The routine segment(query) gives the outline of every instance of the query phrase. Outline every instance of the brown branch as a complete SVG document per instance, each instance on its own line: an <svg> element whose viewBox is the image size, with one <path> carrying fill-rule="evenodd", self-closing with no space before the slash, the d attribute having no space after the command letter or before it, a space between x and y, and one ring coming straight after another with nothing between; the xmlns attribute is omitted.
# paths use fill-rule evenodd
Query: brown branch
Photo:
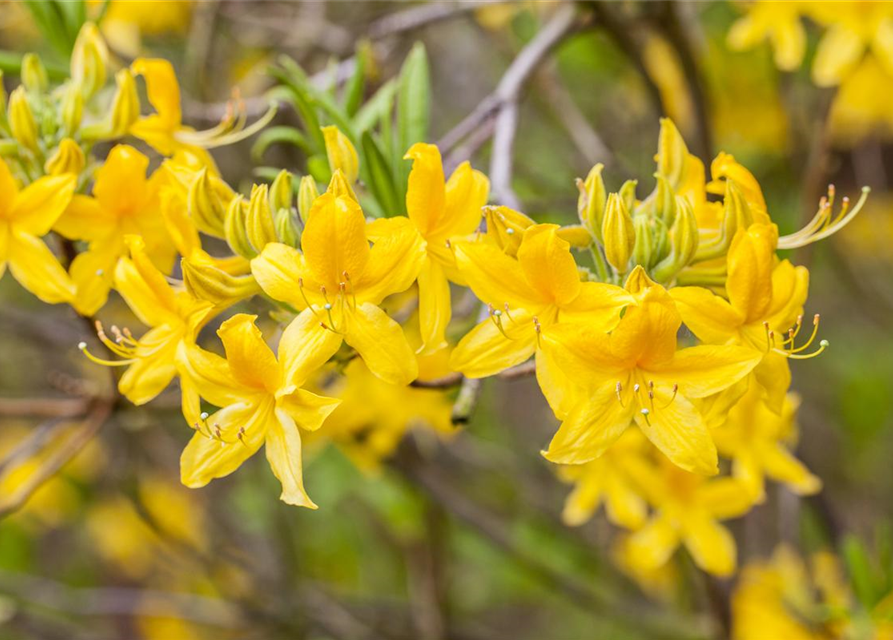
<svg viewBox="0 0 893 640"><path fill-rule="evenodd" d="M417 388L430 389L447 389L461 384L465 378L461 373L456 372L443 377L427 380L418 379L410 383L410 386ZM512 380L536 374L535 361L531 360L505 370L493 377L504 380Z"/></svg>
<svg viewBox="0 0 893 640"><path fill-rule="evenodd" d="M71 418L84 415L91 401L87 398L75 397L77 398L0 398L0 416L23 416L53 418Z"/></svg>

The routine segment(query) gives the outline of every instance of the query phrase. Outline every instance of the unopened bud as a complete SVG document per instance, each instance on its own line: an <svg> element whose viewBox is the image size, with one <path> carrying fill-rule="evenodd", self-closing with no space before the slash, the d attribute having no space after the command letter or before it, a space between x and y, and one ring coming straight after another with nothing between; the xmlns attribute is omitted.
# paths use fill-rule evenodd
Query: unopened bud
<svg viewBox="0 0 893 640"><path fill-rule="evenodd" d="M67 173L72 173L78 175L82 172L85 166L85 157L83 151L75 141L70 138L64 138L59 144L56 150L45 163L45 172L49 175L57 176Z"/></svg>
<svg viewBox="0 0 893 640"><path fill-rule="evenodd" d="M250 243L258 253L270 242L277 242L276 231L269 202L267 185L253 185L249 201L245 226L247 237Z"/></svg>
<svg viewBox="0 0 893 640"><path fill-rule="evenodd" d="M670 254L661 261L654 270L654 276L660 282L669 282L683 269L693 262L697 254L700 240L696 217L690 201L686 198L676 196L676 220L670 231L670 237L672 246Z"/></svg>
<svg viewBox="0 0 893 640"><path fill-rule="evenodd" d="M32 93L43 93L48 88L48 79L47 72L39 56L33 53L28 53L23 56L21 66L21 78L26 90Z"/></svg>
<svg viewBox="0 0 893 640"><path fill-rule="evenodd" d="M71 76L73 80L81 89L85 98L89 99L105 85L108 56L108 49L98 29L95 24L87 22L82 27L77 38L72 52L71 63Z"/></svg>
<svg viewBox="0 0 893 640"><path fill-rule="evenodd" d="M3 72L4 71L0 70L0 124L6 123L7 113L6 114L7 107L7 94L5 89Z"/></svg>
<svg viewBox="0 0 893 640"><path fill-rule="evenodd" d="M602 175L603 164L599 163L592 168L584 181L578 181L577 185L580 192L578 199L578 215L582 225L587 228L594 237L601 240L601 229L607 195Z"/></svg>
<svg viewBox="0 0 893 640"><path fill-rule="evenodd" d="M292 208L281 208L276 211L274 218L276 234L279 242L297 248L300 235Z"/></svg>
<svg viewBox="0 0 893 640"><path fill-rule="evenodd" d="M644 267L646 270L650 268L652 259L656 252L655 238L653 232L653 226L654 219L646 215L638 215L633 218L633 225L635 237L635 243L633 253L634 264Z"/></svg>
<svg viewBox="0 0 893 640"><path fill-rule="evenodd" d="M137 120L140 114L140 103L135 79L129 69L122 69L116 73L115 77L117 88L112 106L111 117L110 137L121 137L127 134L131 127Z"/></svg>
<svg viewBox="0 0 893 640"><path fill-rule="evenodd" d="M311 210L313 203L319 195L315 179L311 176L303 176L300 182L298 198L298 211L302 223L306 225L308 216Z"/></svg>
<svg viewBox="0 0 893 640"><path fill-rule="evenodd" d="M624 203L627 211L631 216L634 211L636 206L636 194L637 180L627 180L621 187L619 194Z"/></svg>
<svg viewBox="0 0 893 640"><path fill-rule="evenodd" d="M187 206L190 216L198 229L203 232L216 237L225 237L224 227L227 211L226 203L231 202L234 195L227 185L211 176L207 167L201 167L189 188L187 196Z"/></svg>
<svg viewBox="0 0 893 640"><path fill-rule="evenodd" d="M63 99L61 112L63 128L67 136L73 136L78 130L82 121L84 106L84 101L83 96L76 84L70 84L66 89Z"/></svg>
<svg viewBox="0 0 893 640"><path fill-rule="evenodd" d="M340 169L336 169L332 175L331 179L327 188L326 193L330 193L335 197L348 197L356 201L358 201L357 197L354 192L350 182L347 179L345 175Z"/></svg>
<svg viewBox="0 0 893 640"><path fill-rule="evenodd" d="M329 166L333 174L339 170L343 172L345 178L350 185L357 181L359 173L359 159L355 148L347 136L334 126L321 127L324 138Z"/></svg>
<svg viewBox="0 0 893 640"><path fill-rule="evenodd" d="M672 227L675 221L676 211L676 197L674 192L668 181L664 177L659 174L655 174L657 181L657 185L653 205L653 215L661 219L667 227Z"/></svg>
<svg viewBox="0 0 893 640"><path fill-rule="evenodd" d="M19 86L11 93L9 101L9 123L13 137L21 146L34 152L38 152L38 130L36 121L23 86Z"/></svg>
<svg viewBox="0 0 893 640"><path fill-rule="evenodd" d="M271 209L275 212L281 209L291 208L293 195L293 177L291 173L284 169L276 176L269 189L269 200Z"/></svg>
<svg viewBox="0 0 893 640"><path fill-rule="evenodd" d="M250 259L256 257L257 253L249 241L246 231L246 223L248 207L243 198L237 195L233 198L228 207L224 223L225 238L231 249L237 254L245 258Z"/></svg>
<svg viewBox="0 0 893 640"><path fill-rule="evenodd" d="M620 194L609 194L606 206L602 228L603 243L605 248L605 254L608 261L620 274L626 273L635 244L636 238L633 223L626 205Z"/></svg>
<svg viewBox="0 0 893 640"><path fill-rule="evenodd" d="M184 259L181 262L184 283L188 291L196 298L209 301L217 305L227 305L250 297L259 291L259 286L252 275L234 276L207 262Z"/></svg>

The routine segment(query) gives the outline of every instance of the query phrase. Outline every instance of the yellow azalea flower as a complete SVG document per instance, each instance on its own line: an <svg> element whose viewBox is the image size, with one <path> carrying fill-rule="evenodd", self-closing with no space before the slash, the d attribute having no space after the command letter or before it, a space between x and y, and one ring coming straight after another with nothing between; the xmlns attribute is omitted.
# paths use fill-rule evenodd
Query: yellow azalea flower
<svg viewBox="0 0 893 640"><path fill-rule="evenodd" d="M655 514L646 525L628 537L622 544L626 547L624 555L640 571L654 570L664 565L680 545L684 545L700 568L715 575L726 576L734 572L736 564L736 545L732 534L717 521L743 516L753 506L752 498L737 480L727 477L711 479L679 469L664 460L657 466L632 460L628 470L655 509Z"/></svg>
<svg viewBox="0 0 893 640"><path fill-rule="evenodd" d="M604 504L607 518L616 525L635 530L643 527L647 518L647 504L641 493L627 472L628 463L631 458L639 458L648 453L652 446L638 430L627 430L607 453L596 460L580 465L567 465L559 468L558 475L563 481L574 484L574 490L566 499L562 515L564 523L571 526L581 525L591 518L600 505Z"/></svg>
<svg viewBox="0 0 893 640"><path fill-rule="evenodd" d="M759 387L751 384L746 393L729 412L722 411L722 417L717 420L717 426L711 431L720 454L733 460L733 474L760 503L764 498L764 477L786 484L794 492L800 494L813 494L821 489L821 481L793 456L788 447L795 440L796 434L795 420L799 399L796 395L788 394L780 415L770 410L766 405Z"/></svg>
<svg viewBox="0 0 893 640"><path fill-rule="evenodd" d="M813 339L796 348L787 330L793 326L799 331L810 276L804 266L795 267L787 260L776 263L777 230L773 225L755 224L738 232L732 242L727 258L726 300L702 287L677 287L670 290L686 325L701 341L711 344L737 344L748 348L761 356L760 364L754 371L756 381L765 390L769 407L776 413L780 413L790 382L790 371L787 359L804 357L801 353Z"/></svg>
<svg viewBox="0 0 893 640"><path fill-rule="evenodd" d="M743 347L706 345L677 350L677 332L681 325L680 315L666 290L649 279L638 266L628 279L626 287L636 298L637 303L627 307L622 319L609 334L599 327L584 323L561 323L545 329L542 336L544 357L538 362L537 373L541 388L553 383L568 389L559 404L546 392L551 407L564 420L544 456L555 463L581 464L598 458L611 446L634 420L645 435L675 464L686 470L709 475L717 473L717 451L703 418L690 400L721 392L746 376L760 360L761 355Z"/></svg>
<svg viewBox="0 0 893 640"><path fill-rule="evenodd" d="M138 56L142 47L142 36L153 36L171 33L176 34L183 34L189 29L194 2L189 0L111 0L102 22L103 34L116 51L132 58ZM99 5L103 3L98 0L88 0L88 5Z"/></svg>
<svg viewBox="0 0 893 640"><path fill-rule="evenodd" d="M114 271L114 286L138 319L151 329L137 341L128 330L122 331L112 328L115 340L111 340L99 325L99 337L110 351L123 360L102 360L87 352L85 342L78 345L92 361L109 366L129 366L118 382L118 390L133 403L139 405L147 403L164 390L177 374L177 352L181 344L192 344L200 328L218 311L211 302L196 299L181 286L173 287L163 273L153 265L146 252L144 241L140 237L131 235L124 238L131 257L120 257ZM184 408L197 404L184 387Z"/></svg>
<svg viewBox="0 0 893 640"><path fill-rule="evenodd" d="M317 350L324 362L337 351L343 342L353 347L375 375L392 384L407 384L418 375L417 362L399 324L390 318L379 306L385 297L408 289L417 276L425 257L424 243L407 218L392 218L374 222L378 239L370 249L365 219L358 203L350 197L326 193L316 199L309 213L301 239L302 252L281 243L269 243L251 263L252 272L261 287L269 296L303 311L294 322L307 327L305 338L309 349Z"/></svg>
<svg viewBox="0 0 893 640"><path fill-rule="evenodd" d="M857 1L825 2L810 2L810 15L818 22L828 27L817 46L812 72L813 80L820 86L833 86L841 83L859 64L867 52L871 53L893 74L893 8L887 2Z"/></svg>
<svg viewBox="0 0 893 640"><path fill-rule="evenodd" d="M468 162L462 163L445 182L440 152L435 145L416 143L407 153L404 159L413 159L413 165L409 178L406 200L408 216L425 244L426 256L418 276L420 324L423 342L422 351L430 353L446 346L445 331L451 317L451 305L449 281L464 283L456 268L455 260L450 249L450 238L471 235L478 227L481 220L481 209L486 203L489 190L489 180L481 172L473 170ZM370 235L374 237L380 223L371 223Z"/></svg>
<svg viewBox="0 0 893 640"><path fill-rule="evenodd" d="M489 317L464 336L452 353L451 367L469 377L477 378L492 375L525 361L537 352L540 331L558 321L585 320L596 330L606 331L616 324L621 308L632 301L632 296L619 287L603 283L583 282L567 241L558 236L558 225L543 224L526 227L515 260L494 243L484 240L453 242L452 246L459 270L476 296L490 308Z"/></svg>
<svg viewBox="0 0 893 640"><path fill-rule="evenodd" d="M221 409L196 423L196 432L181 456L181 479L185 485L194 488L205 486L213 479L227 476L263 446L270 466L282 485L281 500L289 504L316 508L304 489L302 469L302 446L299 428L309 431L317 430L340 401L314 394L301 388L308 377L324 362L307 339L307 330L314 324L312 316L299 319L291 324L280 340L277 358L264 341L260 331L254 324L256 316L237 314L223 323L218 331L226 353L226 359L194 346L181 349L179 359L184 371L183 375L202 397Z"/></svg>
<svg viewBox="0 0 893 640"><path fill-rule="evenodd" d="M809 8L807 2L781 2L770 0L759 0L746 4L747 13L733 24L727 36L727 41L730 48L738 51L750 49L768 39L773 49L775 63L781 70L792 71L798 68L802 62L806 51L806 31L800 19Z"/></svg>
<svg viewBox="0 0 893 640"><path fill-rule="evenodd" d="M0 157L0 278L5 273L7 266L15 279L26 289L45 302L49 303L70 302L75 292L75 286L50 249L40 238L49 232L68 206L76 187L76 176L72 174L43 177L20 190L5 161Z"/></svg>
<svg viewBox="0 0 893 640"><path fill-rule="evenodd" d="M880 63L874 55L867 55L854 71L846 76L834 97L830 114L832 135L836 141L851 146L856 142L874 134L889 138L893 131L893 107L885 97L888 93L881 88L893 88L893 73Z"/></svg>
<svg viewBox="0 0 893 640"><path fill-rule="evenodd" d="M113 282L114 268L119 258L127 253L124 236L137 235L142 237L147 255L162 272L169 273L173 265L175 250L163 218L159 214L159 188L163 175L157 171L148 179L146 174L149 164L147 157L129 145L118 145L113 148L104 164L97 170L91 196L75 195L65 212L55 224L54 229L67 238L89 241L89 248L75 258L70 268L71 276L78 289L72 306L82 314L90 317L105 304Z"/></svg>

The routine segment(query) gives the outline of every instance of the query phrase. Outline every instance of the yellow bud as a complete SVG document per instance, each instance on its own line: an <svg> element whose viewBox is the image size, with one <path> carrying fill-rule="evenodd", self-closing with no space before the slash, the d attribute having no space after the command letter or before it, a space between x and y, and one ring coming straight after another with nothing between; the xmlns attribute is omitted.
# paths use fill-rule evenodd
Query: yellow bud
<svg viewBox="0 0 893 640"><path fill-rule="evenodd" d="M570 244L572 248L584 249L589 248L592 244L593 238L589 230L581 225L567 225L559 228L556 233L558 237L564 240Z"/></svg>
<svg viewBox="0 0 893 640"><path fill-rule="evenodd" d="M278 241L272 213L268 198L268 185L253 185L249 201L245 227L248 240L257 252L262 251L266 244Z"/></svg>
<svg viewBox="0 0 893 640"><path fill-rule="evenodd" d="M38 131L37 124L29 103L23 86L19 86L10 94L9 107L9 123L13 137L22 146L34 152L38 152Z"/></svg>
<svg viewBox="0 0 893 640"><path fill-rule="evenodd" d="M45 163L45 172L49 175L57 176L67 173L72 173L78 175L82 172L85 166L85 157L83 151L75 141L70 138L64 138L59 144L56 150Z"/></svg>
<svg viewBox="0 0 893 640"><path fill-rule="evenodd" d="M110 138L122 137L127 134L131 127L140 116L140 102L136 82L130 70L125 68L117 72L115 76L117 88L113 101L110 119Z"/></svg>
<svg viewBox="0 0 893 640"><path fill-rule="evenodd" d="M504 206L484 206L483 213L486 223L488 237L495 241L498 246L508 255L516 258L525 230L536 222L524 214Z"/></svg>
<svg viewBox="0 0 893 640"><path fill-rule="evenodd" d="M608 196L602 227L602 233L606 259L620 274L626 273L635 244L636 237L633 223L626 205L620 194L613 193Z"/></svg>
<svg viewBox="0 0 893 640"><path fill-rule="evenodd" d="M290 209L292 205L292 200L293 190L292 186L293 182L293 175L283 168L271 184L269 194L270 206L273 211L277 211L281 209Z"/></svg>
<svg viewBox="0 0 893 640"><path fill-rule="evenodd" d="M321 127L324 137L329 166L332 172L342 171L348 183L352 184L357 181L359 173L359 161L357 152L350 140L335 126Z"/></svg>
<svg viewBox="0 0 893 640"><path fill-rule="evenodd" d="M634 265L642 266L646 270L650 268L652 259L656 252L656 244L654 234L654 219L646 215L636 215L633 219L633 223L635 242L633 252Z"/></svg>
<svg viewBox="0 0 893 640"><path fill-rule="evenodd" d="M21 76L22 82L28 91L34 93L41 93L47 90L48 84L48 78L46 69L43 64L38 55L33 53L28 53L23 56L21 66Z"/></svg>
<svg viewBox="0 0 893 640"><path fill-rule="evenodd" d="M246 230L246 223L248 207L241 195L238 195L233 198L228 207L224 224L225 238L231 249L237 254L247 259L255 258L257 254L249 241Z"/></svg>
<svg viewBox="0 0 893 640"><path fill-rule="evenodd" d="M189 188L187 196L187 205L189 214L199 231L218 237L225 237L224 225L227 213L227 202L231 202L234 195L226 184L210 175L207 167L201 167Z"/></svg>
<svg viewBox="0 0 893 640"><path fill-rule="evenodd" d="M340 169L336 169L333 174L328 186L326 192L330 193L336 197L349 197L355 201L359 201L352 188L351 184L347 179L345 175Z"/></svg>
<svg viewBox="0 0 893 640"><path fill-rule="evenodd" d="M256 281L252 275L234 276L207 262L190 260L184 258L181 262L184 283L188 291L196 298L209 301L217 305L228 305L250 297L260 291Z"/></svg>
<svg viewBox="0 0 893 640"><path fill-rule="evenodd" d="M299 241L299 231L291 208L279 208L276 213L274 220L277 238L279 242L297 248Z"/></svg>
<svg viewBox="0 0 893 640"><path fill-rule="evenodd" d="M72 83L67 86L63 98L61 115L62 117L62 122L66 135L71 136L75 134L80 127L83 115L84 105L84 101L83 96L77 85Z"/></svg>
<svg viewBox="0 0 893 640"><path fill-rule="evenodd" d="M319 194L315 179L309 176L303 176L300 182L298 198L298 210L300 218L303 224L307 224L307 218L311 210L313 203Z"/></svg>
<svg viewBox="0 0 893 640"><path fill-rule="evenodd" d="M0 124L4 123L6 119L7 95L4 84L4 77L3 72L4 71L0 70Z"/></svg>
<svg viewBox="0 0 893 640"><path fill-rule="evenodd" d="M676 213L676 197L674 192L668 181L661 175L655 173L657 180L657 186L653 203L653 215L660 218L669 228L674 224Z"/></svg>
<svg viewBox="0 0 893 640"><path fill-rule="evenodd" d="M666 179L672 187L677 188L683 182L689 160L689 151L680 133L670 118L662 118L659 136L657 160L657 172Z"/></svg>
<svg viewBox="0 0 893 640"><path fill-rule="evenodd" d="M680 271L693 262L697 254L700 240L696 217L690 201L686 198L676 196L676 220L670 231L670 236L672 247L670 255L663 259L654 270L654 277L661 282L668 282Z"/></svg>
<svg viewBox="0 0 893 640"><path fill-rule="evenodd" d="M607 196L606 190L602 176L603 164L599 163L592 168L584 181L577 180L577 185L580 192L578 199L578 215L581 222L595 238L601 240L601 228Z"/></svg>
<svg viewBox="0 0 893 640"><path fill-rule="evenodd" d="M636 194L637 180L627 180L621 187L619 194L625 205L628 213L632 215L636 208Z"/></svg>
<svg viewBox="0 0 893 640"><path fill-rule="evenodd" d="M105 85L108 56L108 49L98 29L95 24L87 22L82 27L77 38L72 52L70 69L72 78L87 99L91 97Z"/></svg>

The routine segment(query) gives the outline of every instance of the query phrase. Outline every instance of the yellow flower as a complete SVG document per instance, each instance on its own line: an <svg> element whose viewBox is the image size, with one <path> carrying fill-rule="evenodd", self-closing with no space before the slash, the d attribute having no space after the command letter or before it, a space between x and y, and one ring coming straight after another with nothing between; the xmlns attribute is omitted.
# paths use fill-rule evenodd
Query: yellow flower
<svg viewBox="0 0 893 640"><path fill-rule="evenodd" d="M406 290L416 278L425 256L423 243L407 218L392 218L374 222L377 239L370 250L365 219L358 203L350 197L326 193L316 199L308 216L301 240L302 252L281 243L268 243L262 253L251 262L252 271L261 288L273 298L303 311L294 322L307 327L305 334L308 348L318 351L323 362L333 355L344 342L353 347L375 375L391 384L406 384L415 378L418 372L416 360L399 324L390 318L379 306L386 296Z"/></svg>
<svg viewBox="0 0 893 640"><path fill-rule="evenodd" d="M655 509L655 513L646 525L631 535L623 542L625 558L639 571L654 570L664 565L681 543L688 550L696 564L703 570L716 575L727 576L734 572L736 564L736 547L734 537L717 521L738 517L746 513L752 505L752 498L737 480L727 477L711 479L682 470L664 461L658 467L633 460L628 471L633 476Z"/></svg>
<svg viewBox="0 0 893 640"><path fill-rule="evenodd" d="M494 242L481 240L454 242L453 247L457 264L463 276L478 298L490 307L490 317L479 324L462 338L451 356L451 367L467 376L476 378L488 376L523 362L538 351L539 335L544 328L558 321L585 320L595 329L608 330L618 321L621 307L632 301L632 296L621 288L603 283L583 282L568 243L559 236L557 225L542 224L527 227L515 259L508 255Z"/></svg>
<svg viewBox="0 0 893 640"><path fill-rule="evenodd" d="M888 138L893 132L893 107L885 97L889 88L893 86L893 74L872 55L867 55L854 71L848 74L841 84L833 100L830 117L832 134L836 141L852 146L856 142L876 133L881 134Z"/></svg>
<svg viewBox="0 0 893 640"><path fill-rule="evenodd" d="M151 329L137 341L128 330L121 331L113 326L114 342L98 324L99 337L111 352L123 360L101 360L88 352L85 343L78 345L92 361L109 366L128 366L118 383L118 390L133 403L139 405L147 403L165 389L177 373L177 351L182 344L193 344L198 331L218 310L209 302L196 299L180 286L174 288L163 274L150 262L143 240L137 236L125 236L125 242L130 251L130 258L121 257L114 270L114 285L138 319ZM185 410L198 404L183 387L184 413L197 413L196 409Z"/></svg>
<svg viewBox="0 0 893 640"><path fill-rule="evenodd" d="M733 473L756 500L762 502L764 498L764 477L786 484L794 492L802 495L815 493L821 489L821 481L793 456L787 445L793 442L796 436L795 420L800 398L788 393L780 415L770 410L766 405L759 387L751 384L746 393L729 412L723 411L716 427L711 431L720 454L733 460Z"/></svg>
<svg viewBox="0 0 893 640"><path fill-rule="evenodd" d="M445 331L451 317L451 306L449 281L465 284L456 268L456 263L450 248L450 238L471 235L478 227L481 220L481 209L486 204L490 183L483 174L472 169L468 162L462 163L445 183L440 152L435 145L416 143L404 157L413 160L413 167L410 173L406 201L409 218L425 243L426 256L418 277L419 299L419 313L424 352L430 353L446 346ZM377 233L377 227L387 223L372 223L369 233L374 237Z"/></svg>
<svg viewBox="0 0 893 640"><path fill-rule="evenodd" d="M188 383L195 388L200 396L221 409L206 418L204 413L193 437L181 456L181 478L184 485L195 488L204 486L213 479L229 475L263 446L270 466L282 485L281 500L289 504L315 508L303 485L300 429L312 431L317 429L341 401L316 395L301 388L306 380L322 363L306 340L307 329L314 323L312 317L293 322L280 339L277 358L264 341L260 331L254 324L256 316L237 314L223 323L218 331L226 353L226 359L193 346L181 349L179 359Z"/></svg>
<svg viewBox="0 0 893 640"><path fill-rule="evenodd" d="M647 437L674 463L686 470L709 475L717 473L717 451L702 417L691 401L720 392L746 376L760 360L760 355L742 347L702 345L677 351L677 333L682 320L667 290L648 279L638 266L629 277L626 287L637 298L637 304L628 306L620 322L611 333L585 323L562 323L544 330L542 338L544 356L537 366L538 379L553 409L564 421L544 454L550 461L566 464L579 464L599 458L619 437L634 420ZM546 391L549 384L565 387L566 391L560 404Z"/></svg>
<svg viewBox="0 0 893 640"><path fill-rule="evenodd" d="M603 502L608 520L617 525L634 530L643 527L647 518L647 504L638 488L627 473L629 459L640 458L652 447L640 432L628 429L605 455L596 460L580 465L566 465L559 468L558 474L561 479L574 485L574 490L566 499L562 515L564 523L571 526L580 525L589 520Z"/></svg>
<svg viewBox="0 0 893 640"><path fill-rule="evenodd" d="M50 249L40 238L49 232L70 202L76 186L76 175L69 174L41 178L20 190L5 161L0 157L0 278L8 266L13 276L22 286L47 303L70 302L75 292L75 286Z"/></svg>
<svg viewBox="0 0 893 640"><path fill-rule="evenodd" d="M115 50L131 58L140 55L142 36L155 36L169 33L182 34L186 32L190 24L194 3L190 0L111 0L102 22L103 34L113 46ZM89 0L89 4L102 4L97 0Z"/></svg>
<svg viewBox="0 0 893 640"><path fill-rule="evenodd" d="M754 371L756 381L766 392L768 405L776 414L781 411L791 381L787 358L802 358L801 353L813 340L794 348L793 340L786 331L794 325L798 332L802 322L803 305L807 296L809 274L804 266L795 267L787 260L776 263L777 230L773 225L755 224L737 233L727 255L726 300L706 289L698 287L679 287L669 290L686 325L701 341L711 344L737 344L748 348L762 357L760 363Z"/></svg>
<svg viewBox="0 0 893 640"><path fill-rule="evenodd" d="M812 72L813 80L820 86L833 86L841 83L859 64L867 52L871 52L889 71L893 73L893 7L884 2L857 1L810 3L810 15L818 22L828 27L817 46Z"/></svg>
<svg viewBox="0 0 893 640"><path fill-rule="evenodd" d="M130 145L118 145L112 149L105 163L98 169L93 187L93 196L75 195L65 212L55 224L54 229L67 238L89 241L89 249L75 258L70 268L71 276L78 289L72 306L82 314L90 317L105 304L112 285L115 266L119 258L128 252L124 239L125 235L137 235L142 237L147 255L162 272L168 273L173 265L175 250L163 218L159 213L159 187L164 175L156 171L148 180L146 174L150 160Z"/></svg>
<svg viewBox="0 0 893 640"><path fill-rule="evenodd" d="M792 71L798 68L802 62L806 51L806 31L801 21L801 17L808 9L808 2L780 2L769 0L758 0L747 5L747 13L733 24L727 36L727 41L730 48L739 51L753 48L766 39L772 44L775 63L781 70Z"/></svg>

